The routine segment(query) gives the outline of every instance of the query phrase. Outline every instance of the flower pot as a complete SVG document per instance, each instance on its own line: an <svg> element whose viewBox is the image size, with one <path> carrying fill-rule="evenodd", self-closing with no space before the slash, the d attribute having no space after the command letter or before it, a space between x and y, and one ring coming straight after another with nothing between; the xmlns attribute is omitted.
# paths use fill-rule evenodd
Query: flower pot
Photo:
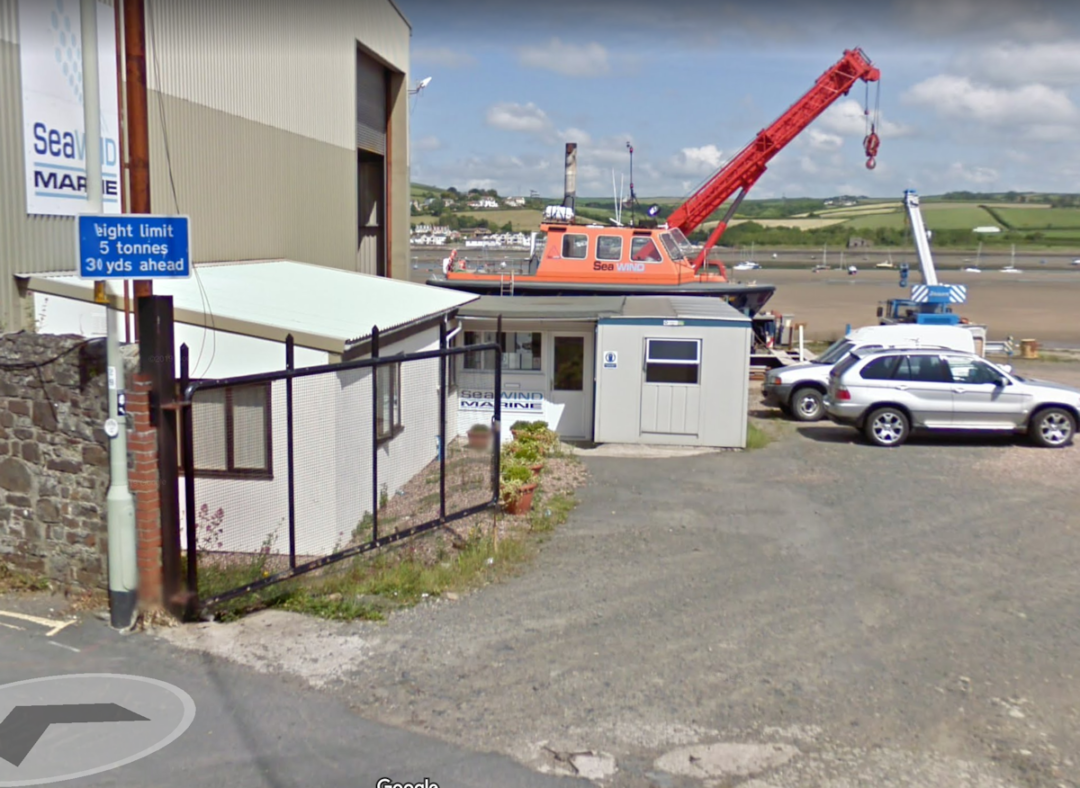
<svg viewBox="0 0 1080 788"><path fill-rule="evenodd" d="M530 511L537 484L533 483L522 486L517 497L504 505L504 511L511 515L521 515Z"/></svg>
<svg viewBox="0 0 1080 788"><path fill-rule="evenodd" d="M542 463L540 463L530 466L535 478L539 476L543 468L544 467Z"/></svg>
<svg viewBox="0 0 1080 788"><path fill-rule="evenodd" d="M490 447L491 443L491 432L467 432L468 444L469 448L481 449L486 449Z"/></svg>

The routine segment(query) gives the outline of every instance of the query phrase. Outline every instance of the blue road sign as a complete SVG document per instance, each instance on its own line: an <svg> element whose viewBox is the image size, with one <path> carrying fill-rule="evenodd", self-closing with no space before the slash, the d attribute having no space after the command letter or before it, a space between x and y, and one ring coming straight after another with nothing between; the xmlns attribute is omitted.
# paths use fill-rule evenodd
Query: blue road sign
<svg viewBox="0 0 1080 788"><path fill-rule="evenodd" d="M79 262L79 277L93 279L132 279L183 278L191 275L189 224L188 217L138 214L115 215L79 215L77 222Z"/></svg>

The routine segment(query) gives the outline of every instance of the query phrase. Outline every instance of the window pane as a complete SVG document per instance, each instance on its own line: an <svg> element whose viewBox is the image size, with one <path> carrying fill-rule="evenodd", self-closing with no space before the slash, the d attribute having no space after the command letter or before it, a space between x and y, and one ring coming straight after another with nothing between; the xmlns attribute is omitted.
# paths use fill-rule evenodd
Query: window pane
<svg viewBox="0 0 1080 788"><path fill-rule="evenodd" d="M675 241L669 233L663 233L660 237L662 242L670 257L675 260L681 260L685 257Z"/></svg>
<svg viewBox="0 0 1080 788"><path fill-rule="evenodd" d="M391 367L385 365L376 368L376 383L377 387L376 408L376 416L377 434L381 437L386 437L390 435L392 428L392 416L391 405L393 396L390 373Z"/></svg>
<svg viewBox="0 0 1080 788"><path fill-rule="evenodd" d="M620 260L622 256L622 238L617 236L599 236L597 243L597 258L603 260Z"/></svg>
<svg viewBox="0 0 1080 788"><path fill-rule="evenodd" d="M192 410L195 464L196 470L227 470L227 438L225 413L226 393L223 388L196 392L193 399Z"/></svg>
<svg viewBox="0 0 1080 788"><path fill-rule="evenodd" d="M267 432L267 386L260 385L236 388L231 390L233 415L233 469L254 470L264 470L268 469Z"/></svg>
<svg viewBox="0 0 1080 788"><path fill-rule="evenodd" d="M584 351L584 337L564 337L556 336L554 340L554 362L553 385L555 390L578 391L583 391Z"/></svg>
<svg viewBox="0 0 1080 788"><path fill-rule="evenodd" d="M910 358L912 373L912 380L927 382L936 382L947 383L951 381L945 364L939 356L912 356Z"/></svg>
<svg viewBox="0 0 1080 788"><path fill-rule="evenodd" d="M888 356L877 358L868 363L859 374L862 379L873 380L887 380L891 378L892 369L896 365L898 357L894 356Z"/></svg>
<svg viewBox="0 0 1080 788"><path fill-rule="evenodd" d="M641 262L660 262L662 258L658 249L651 238L642 236L633 238L631 244L631 260Z"/></svg>
<svg viewBox="0 0 1080 788"><path fill-rule="evenodd" d="M564 258L579 259L583 259L587 256L588 250L588 236L581 234L568 234L563 237L562 255Z"/></svg>
<svg viewBox="0 0 1080 788"><path fill-rule="evenodd" d="M699 364L674 364L670 363L660 364L648 363L646 367L646 382L657 383L698 384Z"/></svg>
<svg viewBox="0 0 1080 788"><path fill-rule="evenodd" d="M664 360L677 361L697 361L699 357L699 343L695 340L670 340L648 339L648 361Z"/></svg>

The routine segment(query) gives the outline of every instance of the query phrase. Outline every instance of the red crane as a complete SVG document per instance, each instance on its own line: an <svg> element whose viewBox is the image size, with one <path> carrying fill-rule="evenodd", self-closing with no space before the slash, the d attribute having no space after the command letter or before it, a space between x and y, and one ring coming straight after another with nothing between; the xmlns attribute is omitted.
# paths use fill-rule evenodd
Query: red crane
<svg viewBox="0 0 1080 788"><path fill-rule="evenodd" d="M719 170L702 186L674 211L667 221L668 227L680 229L685 234L692 232L735 193L739 193L722 220L712 232L701 252L694 261L694 269L700 269L748 191L765 172L767 163L837 99L846 95L857 81L879 82L880 72L860 49L845 50L843 57L820 77L811 89L770 126L758 134L755 139ZM877 115L877 109L864 141L868 168L873 170L880 141L876 132Z"/></svg>

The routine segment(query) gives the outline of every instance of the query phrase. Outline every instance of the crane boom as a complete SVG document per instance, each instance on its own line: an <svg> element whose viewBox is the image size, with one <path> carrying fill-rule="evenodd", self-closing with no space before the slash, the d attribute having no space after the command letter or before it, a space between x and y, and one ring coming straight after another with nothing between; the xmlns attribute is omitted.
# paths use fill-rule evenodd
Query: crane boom
<svg viewBox="0 0 1080 788"><path fill-rule="evenodd" d="M915 190L909 189L904 191L904 204L911 223L914 242L921 269L924 284L930 286L937 286L939 282L930 249L927 233L919 205L919 199Z"/></svg>
<svg viewBox="0 0 1080 788"><path fill-rule="evenodd" d="M770 126L759 133L752 142L743 149L672 213L667 222L669 227L679 229L686 234L691 233L734 194L740 190L739 197L712 234L694 264L697 269L704 263L709 251L719 238L742 198L764 173L768 162L838 98L847 94L857 81L874 82L880 80L880 72L860 49L845 50L842 58L817 79L813 87ZM864 142L868 159L867 166L873 168L878 144L877 134L873 130Z"/></svg>

